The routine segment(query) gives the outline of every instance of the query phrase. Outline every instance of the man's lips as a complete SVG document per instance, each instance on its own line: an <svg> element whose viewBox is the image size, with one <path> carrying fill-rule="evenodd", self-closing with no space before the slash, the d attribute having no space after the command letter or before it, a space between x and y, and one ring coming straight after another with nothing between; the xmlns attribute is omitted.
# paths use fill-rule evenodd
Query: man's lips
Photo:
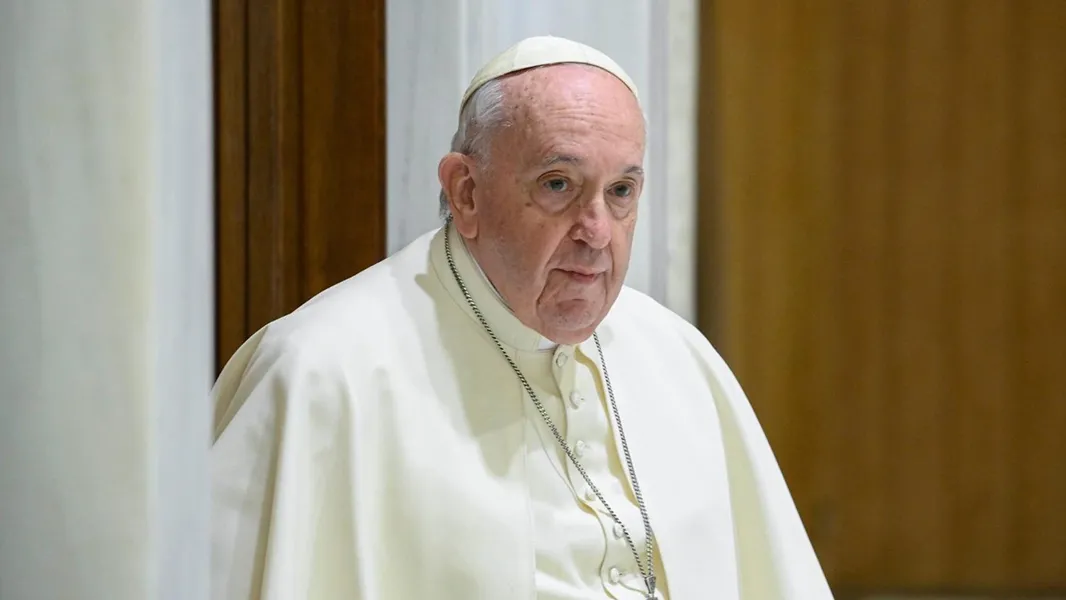
<svg viewBox="0 0 1066 600"><path fill-rule="evenodd" d="M590 283L596 280L604 272L585 269L571 269L563 268L558 270L560 271L572 279L584 283Z"/></svg>

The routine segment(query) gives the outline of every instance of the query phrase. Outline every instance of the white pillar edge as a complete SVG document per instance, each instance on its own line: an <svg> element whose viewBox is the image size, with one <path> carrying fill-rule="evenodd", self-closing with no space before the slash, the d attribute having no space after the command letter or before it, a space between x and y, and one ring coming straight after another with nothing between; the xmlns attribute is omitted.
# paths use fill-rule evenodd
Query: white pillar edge
<svg viewBox="0 0 1066 600"><path fill-rule="evenodd" d="M700 24L698 0L667 0L653 3L656 11L667 11L661 29L666 39L653 37L653 67L665 73L665 118L662 126L665 132L665 140L659 172L663 174L665 185L659 197L664 199L663 225L659 229L659 255L654 257L655 264L662 265L666 280L661 302L694 325L697 315L698 257L697 253L698 191L698 108Z"/></svg>
<svg viewBox="0 0 1066 600"><path fill-rule="evenodd" d="M154 597L160 600L184 600L209 597L209 556L210 482L209 448L212 414L208 395L214 376L215 294L214 277L213 110L212 15L211 0L154 0L148 20L151 86L153 93L153 149L151 262L152 284L149 345L153 350L151 385L153 398L150 425L155 431L149 481L155 486L149 493L155 540Z"/></svg>

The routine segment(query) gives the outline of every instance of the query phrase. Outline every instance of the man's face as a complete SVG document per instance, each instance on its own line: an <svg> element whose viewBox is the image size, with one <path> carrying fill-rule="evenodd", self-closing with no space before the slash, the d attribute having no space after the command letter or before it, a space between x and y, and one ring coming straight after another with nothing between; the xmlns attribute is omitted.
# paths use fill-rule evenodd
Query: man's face
<svg viewBox="0 0 1066 600"><path fill-rule="evenodd" d="M470 170L472 210L456 216L456 224L485 273L520 321L558 343L577 343L589 337L618 296L628 268L639 197L643 186L644 122L637 100L626 86L608 72L584 65L560 65L527 71L504 81L504 98L512 125L492 133L488 164L477 164Z"/></svg>

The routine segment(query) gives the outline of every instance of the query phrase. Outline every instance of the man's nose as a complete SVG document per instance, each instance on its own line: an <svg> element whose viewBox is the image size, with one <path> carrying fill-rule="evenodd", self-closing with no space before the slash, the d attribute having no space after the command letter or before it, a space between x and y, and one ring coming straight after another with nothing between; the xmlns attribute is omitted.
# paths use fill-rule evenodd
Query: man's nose
<svg viewBox="0 0 1066 600"><path fill-rule="evenodd" d="M608 210L602 192L580 205L578 216L572 232L572 238L585 243L589 246L598 250L607 247L611 238L611 216Z"/></svg>

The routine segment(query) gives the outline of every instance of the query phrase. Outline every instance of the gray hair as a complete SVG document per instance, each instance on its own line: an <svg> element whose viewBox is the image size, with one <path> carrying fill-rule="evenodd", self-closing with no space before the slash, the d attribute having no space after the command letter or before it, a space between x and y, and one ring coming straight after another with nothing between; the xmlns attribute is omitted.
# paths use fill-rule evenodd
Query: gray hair
<svg viewBox="0 0 1066 600"><path fill-rule="evenodd" d="M460 112L458 127L453 137L450 150L476 157L485 163L488 159L491 135L497 128L509 125L504 104L504 93L502 80L496 79L487 82L474 92ZM450 219L451 213L447 192L442 188L440 194L440 217L444 220Z"/></svg>

